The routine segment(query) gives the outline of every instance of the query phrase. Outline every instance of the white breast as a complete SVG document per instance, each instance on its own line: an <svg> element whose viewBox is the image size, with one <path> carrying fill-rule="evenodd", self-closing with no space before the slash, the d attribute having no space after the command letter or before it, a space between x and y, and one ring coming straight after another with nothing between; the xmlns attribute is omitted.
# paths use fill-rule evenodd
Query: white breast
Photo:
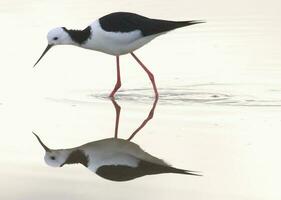
<svg viewBox="0 0 281 200"><path fill-rule="evenodd" d="M106 165L122 165L134 167L138 167L137 166L140 160L146 160L146 161L162 165L168 165L164 161L153 156L147 153L143 150L136 144L125 140L119 139L110 138L86 144L80 147L87 155L89 159L88 168L94 172L101 166Z"/></svg>
<svg viewBox="0 0 281 200"><path fill-rule="evenodd" d="M91 37L85 44L81 45L81 47L98 51L113 55L121 55L129 53L141 47L159 35L161 34L159 34L143 37L141 31L139 30L132 31L127 33L115 32L108 32L103 30L100 25L99 21L97 20L91 24L92 33Z"/></svg>
<svg viewBox="0 0 281 200"><path fill-rule="evenodd" d="M100 154L95 154L93 158L89 160L94 161L89 163L88 167L91 171L96 172L99 167L104 166L112 166L110 165L116 166L120 165L122 166L137 167L140 160L132 156L133 155L118 153L106 153L108 154L98 155Z"/></svg>

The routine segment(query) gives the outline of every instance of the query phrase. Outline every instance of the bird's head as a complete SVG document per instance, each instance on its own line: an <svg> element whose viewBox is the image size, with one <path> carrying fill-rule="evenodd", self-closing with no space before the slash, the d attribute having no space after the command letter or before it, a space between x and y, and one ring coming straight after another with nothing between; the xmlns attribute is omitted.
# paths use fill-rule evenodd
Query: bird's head
<svg viewBox="0 0 281 200"><path fill-rule="evenodd" d="M54 167L62 167L65 163L69 155L69 152L66 150L54 150L47 147L41 140L37 134L33 133L36 137L41 145L44 149L45 150L45 154L44 159L47 165Z"/></svg>
<svg viewBox="0 0 281 200"><path fill-rule="evenodd" d="M50 30L47 35L48 44L46 48L36 63L35 62L34 68L36 65L43 57L53 46L58 45L63 45L72 44L73 42L71 39L71 38L67 32L67 29L63 27L58 27Z"/></svg>
<svg viewBox="0 0 281 200"><path fill-rule="evenodd" d="M45 161L47 165L48 165L52 167L61 167L65 164L67 157L67 155L65 151L63 150L51 150L53 151L49 152L46 151L44 158Z"/></svg>
<svg viewBox="0 0 281 200"><path fill-rule="evenodd" d="M66 28L62 27L58 27L50 30L47 35L48 45L60 45L69 44L71 43L71 39L69 35L66 30L67 30Z"/></svg>

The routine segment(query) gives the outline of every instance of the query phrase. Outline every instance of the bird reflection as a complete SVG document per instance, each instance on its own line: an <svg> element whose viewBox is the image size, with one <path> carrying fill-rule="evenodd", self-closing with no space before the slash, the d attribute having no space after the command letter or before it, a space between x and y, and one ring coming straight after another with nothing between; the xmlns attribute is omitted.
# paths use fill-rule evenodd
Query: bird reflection
<svg viewBox="0 0 281 200"><path fill-rule="evenodd" d="M81 164L101 177L113 181L127 181L147 175L161 174L166 173L171 173L201 176L194 171L175 168L171 166L164 161L147 153L136 144L131 141L138 132L146 125L148 121L152 119L157 104L157 100L156 98L147 117L137 129L132 134L128 139L122 139L118 138L118 131L119 119L121 108L116 102L115 100L112 100L116 113L116 117L114 138L109 138L87 143L77 147L66 149L50 149L42 142L38 135L33 132L41 145L46 151L44 159L49 166L56 167L61 167L67 164Z"/></svg>

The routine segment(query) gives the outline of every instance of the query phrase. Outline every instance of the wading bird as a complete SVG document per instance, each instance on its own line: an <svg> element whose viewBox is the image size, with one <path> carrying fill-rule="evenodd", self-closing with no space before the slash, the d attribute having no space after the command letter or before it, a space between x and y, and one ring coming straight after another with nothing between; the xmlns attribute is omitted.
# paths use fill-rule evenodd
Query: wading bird
<svg viewBox="0 0 281 200"><path fill-rule="evenodd" d="M171 21L148 18L137 14L125 12L118 12L114 13L111 13L96 20L83 30L73 30L62 27L54 28L47 33L48 45L43 53L34 66L37 64L50 48L56 45L73 45L87 49L99 51L116 57L117 69L117 80L114 88L110 94L112 98L121 86L120 66L119 61L119 56L130 53L147 74L152 83L156 99L158 97L158 93L153 74L149 70L140 60L135 54L134 51L146 44L155 38L170 31L175 29L204 22L198 20L184 21Z"/></svg>

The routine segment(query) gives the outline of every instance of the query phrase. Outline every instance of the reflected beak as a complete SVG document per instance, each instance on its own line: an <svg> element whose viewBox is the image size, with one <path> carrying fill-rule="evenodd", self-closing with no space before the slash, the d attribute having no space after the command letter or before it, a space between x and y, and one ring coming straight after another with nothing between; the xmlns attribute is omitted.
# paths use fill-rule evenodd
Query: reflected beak
<svg viewBox="0 0 281 200"><path fill-rule="evenodd" d="M33 132L32 132L36 137L37 138L39 142L45 150L47 152L51 152L51 148L50 150L41 140L38 135Z"/></svg>
<svg viewBox="0 0 281 200"><path fill-rule="evenodd" d="M53 45L54 44L48 44L48 45L44 51L43 53L35 64L34 63L33 69L36 65L42 58Z"/></svg>

